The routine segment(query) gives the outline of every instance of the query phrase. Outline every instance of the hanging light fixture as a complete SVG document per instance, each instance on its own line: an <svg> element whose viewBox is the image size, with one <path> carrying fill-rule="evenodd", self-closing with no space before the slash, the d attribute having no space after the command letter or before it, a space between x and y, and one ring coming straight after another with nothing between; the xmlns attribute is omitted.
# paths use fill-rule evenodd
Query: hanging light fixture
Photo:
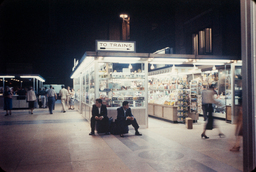
<svg viewBox="0 0 256 172"><path fill-rule="evenodd" d="M172 72L173 73L175 73L175 65L173 63Z"/></svg>
<svg viewBox="0 0 256 172"><path fill-rule="evenodd" d="M131 64L130 63L128 68L131 69L133 68Z"/></svg>
<svg viewBox="0 0 256 172"><path fill-rule="evenodd" d="M215 64L212 69L212 70L216 70Z"/></svg>
<svg viewBox="0 0 256 172"><path fill-rule="evenodd" d="M155 69L154 65L152 63L150 68L151 70Z"/></svg>

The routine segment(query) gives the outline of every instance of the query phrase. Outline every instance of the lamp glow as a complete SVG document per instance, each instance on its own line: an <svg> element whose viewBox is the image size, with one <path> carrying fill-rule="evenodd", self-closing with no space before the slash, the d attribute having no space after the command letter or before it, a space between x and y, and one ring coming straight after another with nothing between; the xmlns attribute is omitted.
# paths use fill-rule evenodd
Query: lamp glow
<svg viewBox="0 0 256 172"><path fill-rule="evenodd" d="M154 65L152 63L150 68L151 70L155 69Z"/></svg>

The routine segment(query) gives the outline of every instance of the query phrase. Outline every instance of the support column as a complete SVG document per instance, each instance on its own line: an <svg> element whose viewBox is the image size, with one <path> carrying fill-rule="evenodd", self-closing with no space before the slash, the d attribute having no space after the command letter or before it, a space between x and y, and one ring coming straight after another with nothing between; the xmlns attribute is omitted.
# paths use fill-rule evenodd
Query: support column
<svg viewBox="0 0 256 172"><path fill-rule="evenodd" d="M241 53L243 65L242 66L242 81L243 107L243 171L252 171L255 167L256 164L255 159L255 94L254 90L255 86L255 57L255 27L255 3L251 0L240 0L241 14Z"/></svg>
<svg viewBox="0 0 256 172"><path fill-rule="evenodd" d="M236 112L235 114L235 65L233 62L231 65L230 75L231 77L231 123L234 124L235 122L236 117L235 116Z"/></svg>
<svg viewBox="0 0 256 172"><path fill-rule="evenodd" d="M33 78L33 90L35 90L35 78Z"/></svg>
<svg viewBox="0 0 256 172"><path fill-rule="evenodd" d="M3 78L3 93L5 90L5 78Z"/></svg>

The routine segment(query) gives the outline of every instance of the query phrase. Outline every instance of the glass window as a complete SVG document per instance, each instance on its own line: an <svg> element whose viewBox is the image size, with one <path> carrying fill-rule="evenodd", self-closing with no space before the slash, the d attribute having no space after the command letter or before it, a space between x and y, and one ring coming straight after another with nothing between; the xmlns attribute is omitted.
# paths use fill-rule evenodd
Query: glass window
<svg viewBox="0 0 256 172"><path fill-rule="evenodd" d="M78 100L79 102L80 98L80 78L75 78L74 88L76 93L76 97L75 95L76 100Z"/></svg>
<svg viewBox="0 0 256 172"><path fill-rule="evenodd" d="M95 79L93 78L95 78L94 74L94 70L92 67L90 71L90 75L89 90L89 104L94 104L95 102Z"/></svg>
<svg viewBox="0 0 256 172"><path fill-rule="evenodd" d="M86 79L86 103L89 104L89 74L87 70L86 77L85 81Z"/></svg>
<svg viewBox="0 0 256 172"><path fill-rule="evenodd" d="M108 107L117 107L122 106L122 101L128 101L131 107L145 107L145 74L144 65L140 63L135 64L105 63L99 63L99 96Z"/></svg>

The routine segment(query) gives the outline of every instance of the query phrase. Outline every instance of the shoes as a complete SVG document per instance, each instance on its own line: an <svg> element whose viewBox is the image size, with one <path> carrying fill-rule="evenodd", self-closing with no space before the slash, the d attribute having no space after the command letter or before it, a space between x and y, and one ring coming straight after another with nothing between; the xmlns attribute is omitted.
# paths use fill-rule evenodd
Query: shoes
<svg viewBox="0 0 256 172"><path fill-rule="evenodd" d="M89 135L95 135L95 133L94 132L90 132Z"/></svg>
<svg viewBox="0 0 256 172"><path fill-rule="evenodd" d="M33 112L30 113L33 114Z"/></svg>
<svg viewBox="0 0 256 172"><path fill-rule="evenodd" d="M8 114L11 115L11 112Z"/></svg>
<svg viewBox="0 0 256 172"><path fill-rule="evenodd" d="M8 114L8 113L4 115L6 116L10 115Z"/></svg>
<svg viewBox="0 0 256 172"><path fill-rule="evenodd" d="M219 133L219 137L222 138L226 137L225 136L223 133Z"/></svg>
<svg viewBox="0 0 256 172"><path fill-rule="evenodd" d="M236 147L235 145L234 147L229 150L233 152L238 152L240 148L240 146Z"/></svg>
<svg viewBox="0 0 256 172"><path fill-rule="evenodd" d="M54 114L52 113L51 113L49 114Z"/></svg>
<svg viewBox="0 0 256 172"><path fill-rule="evenodd" d="M124 137L124 135L122 134L120 134L120 137Z"/></svg>
<svg viewBox="0 0 256 172"><path fill-rule="evenodd" d="M142 134L138 132L135 132L135 135L138 136L142 136Z"/></svg>
<svg viewBox="0 0 256 172"><path fill-rule="evenodd" d="M205 134L201 134L201 138L209 139L209 136L208 138Z"/></svg>
<svg viewBox="0 0 256 172"><path fill-rule="evenodd" d="M66 111L63 111L64 114Z"/></svg>

